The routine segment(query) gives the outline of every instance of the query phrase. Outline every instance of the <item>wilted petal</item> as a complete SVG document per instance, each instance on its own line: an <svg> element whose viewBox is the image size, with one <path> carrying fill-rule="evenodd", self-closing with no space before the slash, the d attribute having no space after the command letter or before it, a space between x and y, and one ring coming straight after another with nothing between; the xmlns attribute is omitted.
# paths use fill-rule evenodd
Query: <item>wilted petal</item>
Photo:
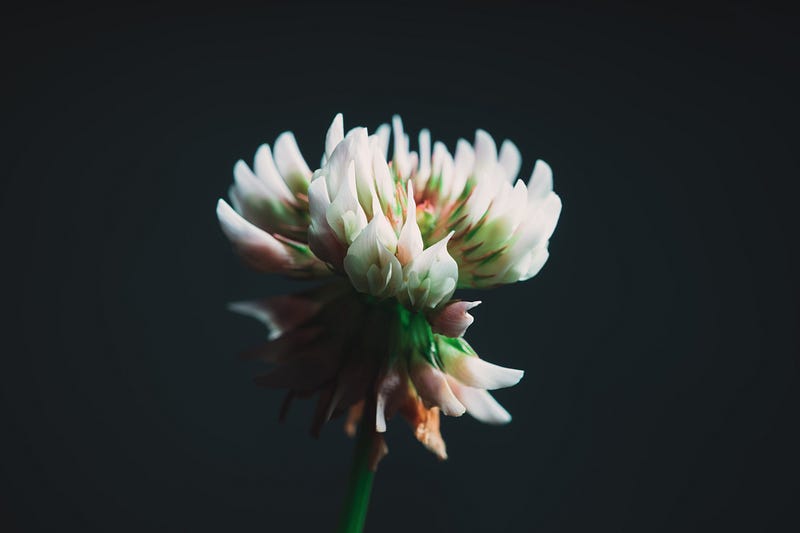
<svg viewBox="0 0 800 533"><path fill-rule="evenodd" d="M441 460L447 459L446 447L440 431L440 416L438 407L427 408L423 405L422 401L417 398L409 398L401 410L402 414L408 421L414 430L415 436L426 448L434 453Z"/></svg>
<svg viewBox="0 0 800 533"><path fill-rule="evenodd" d="M470 302L464 301L452 301L434 312L429 317L429 321L433 332L444 335L448 337L462 337L469 326L473 323L474 319L467 311L479 305L481 301Z"/></svg>

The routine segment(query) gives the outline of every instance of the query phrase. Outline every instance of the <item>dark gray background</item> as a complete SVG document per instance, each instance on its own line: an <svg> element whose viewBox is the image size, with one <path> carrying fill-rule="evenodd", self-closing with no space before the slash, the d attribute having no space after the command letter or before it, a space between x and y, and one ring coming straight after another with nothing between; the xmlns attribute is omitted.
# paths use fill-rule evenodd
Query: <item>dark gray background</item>
<svg viewBox="0 0 800 533"><path fill-rule="evenodd" d="M3 351L0 360L0 523L4 531L327 531L336 521L352 447L336 422L315 441L307 435L310 405L299 405L284 426L276 421L281 395L252 385L259 366L238 361L235 354L265 338L258 324L224 311L227 301L287 292L300 284L248 272L237 262L217 227L213 206L232 180L232 165L290 128L311 164L317 163L326 129L335 112L344 111L346 124L375 126L400 112L413 136L425 126L451 147L479 127L518 143L527 176L536 157L550 161L564 208L545 269L532 281L474 295L484 300L467 338L486 359L527 370L521 385L496 394L515 417L509 427L485 427L468 418L443 421L451 459L440 464L416 442L399 419L389 426L390 453L378 472L367 528L371 531L796 531L798 527L798 334L797 235L790 231L797 207L796 14L737 2L684 10L511 4L275 6L262 2L246 7L125 8L33 7L3 16L2 174Z"/></svg>

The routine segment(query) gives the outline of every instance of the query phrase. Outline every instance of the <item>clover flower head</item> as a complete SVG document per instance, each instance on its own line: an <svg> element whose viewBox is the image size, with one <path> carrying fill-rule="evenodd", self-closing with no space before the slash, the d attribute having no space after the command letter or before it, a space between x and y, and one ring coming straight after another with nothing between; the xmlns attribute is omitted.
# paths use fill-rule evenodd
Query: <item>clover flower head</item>
<svg viewBox="0 0 800 533"><path fill-rule="evenodd" d="M442 142L431 143L430 131L422 130L414 153L398 116L372 133L360 126L345 132L342 114L337 115L327 131L320 168L312 171L304 160L291 133L281 133L272 148L264 144L257 150L252 168L240 160L234 167L234 184L229 194L233 207L220 199L217 212L223 231L245 262L254 269L301 278L332 278L328 283L304 293L233 305L234 309L262 320L271 329L270 342L251 353L276 365L272 372L257 380L262 385L289 389L286 406L296 396L318 395L318 408L312 428L314 433L331 417L347 413L349 429L359 417L373 417L376 434L385 433L387 420L398 413L409 421L418 439L442 459L447 453L440 432L439 415L459 416L466 412L482 422L503 424L511 417L486 391L516 385L523 373L483 361L462 336L474 319L468 312L479 303L451 299L456 288L486 288L528 279L538 273L548 258L548 244L560 214L561 202L552 189L552 169L538 160L527 183L517 179L522 163L518 148L507 140L498 149L490 134L478 129L473 144L459 139L453 156ZM374 462L386 451L382 439L375 447ZM393 140L392 159L387 158L391 136Z"/></svg>

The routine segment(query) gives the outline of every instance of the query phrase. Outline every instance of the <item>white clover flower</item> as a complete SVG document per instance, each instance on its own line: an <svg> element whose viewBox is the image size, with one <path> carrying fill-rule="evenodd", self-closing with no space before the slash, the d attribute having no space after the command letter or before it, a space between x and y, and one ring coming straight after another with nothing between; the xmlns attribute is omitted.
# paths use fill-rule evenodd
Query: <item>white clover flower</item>
<svg viewBox="0 0 800 533"><path fill-rule="evenodd" d="M259 270L299 277L333 276L335 282L302 294L234 305L234 309L262 320L271 328L270 342L254 354L277 365L271 373L259 378L259 384L290 389L287 399L319 393L314 432L330 417L349 411L349 428L357 417L370 417L378 436L386 430L386 420L398 412L410 422L418 439L442 459L447 455L439 429L439 413L456 417L466 412L483 422L501 424L512 418L486 391L515 385L524 373L497 366L480 359L462 336L474 318L467 312L480 303L450 300L457 288L484 288L528 279L538 273L548 258L548 244L560 214L561 202L552 189L552 172L547 164L538 160L527 183L517 179L522 164L519 150L508 140L498 150L492 136L478 129L474 144L459 139L453 155L425 129L419 134L418 153L412 152L399 116L371 134L360 126L345 133L342 115L338 114L326 134L321 166L312 173L289 132L279 136L272 151L266 144L257 150L252 171L242 160L234 168L235 183L229 192L234 209L220 199L217 211L223 230L247 264ZM386 451L381 440L374 453L374 463ZM387 160L391 129L394 138L392 160Z"/></svg>

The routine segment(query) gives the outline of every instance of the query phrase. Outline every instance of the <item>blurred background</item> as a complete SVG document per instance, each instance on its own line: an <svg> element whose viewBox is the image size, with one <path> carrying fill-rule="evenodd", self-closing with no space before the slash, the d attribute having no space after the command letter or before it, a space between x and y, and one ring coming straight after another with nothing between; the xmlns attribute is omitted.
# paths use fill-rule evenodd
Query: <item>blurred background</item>
<svg viewBox="0 0 800 533"><path fill-rule="evenodd" d="M229 301L286 293L305 285L249 272L238 262L215 222L215 201L226 194L236 159L250 160L258 146L291 129L311 166L318 163L326 130L335 113L343 111L346 125L375 127L399 112L413 141L424 126L450 147L479 128L519 145L526 180L537 157L550 162L564 207L545 268L529 282L462 296L483 299L467 339L489 361L527 370L519 386L496 394L515 418L507 427L486 427L467 417L442 421L450 459L441 464L417 443L403 421L395 419L387 435L390 450L377 475L366 531L798 531L798 239L794 230L798 180L796 12L739 2L691 8L587 7L572 3L335 4L281 5L261 2L245 7L188 5L90 8L59 4L21 8L3 16L2 190L3 348L0 358L0 526L3 531L328 531L336 523L353 447L336 420L315 440L308 436L311 403L298 403L283 426L276 421L282 393L256 388L251 379L264 368L237 360L237 353L266 339L258 323L225 311Z"/></svg>

